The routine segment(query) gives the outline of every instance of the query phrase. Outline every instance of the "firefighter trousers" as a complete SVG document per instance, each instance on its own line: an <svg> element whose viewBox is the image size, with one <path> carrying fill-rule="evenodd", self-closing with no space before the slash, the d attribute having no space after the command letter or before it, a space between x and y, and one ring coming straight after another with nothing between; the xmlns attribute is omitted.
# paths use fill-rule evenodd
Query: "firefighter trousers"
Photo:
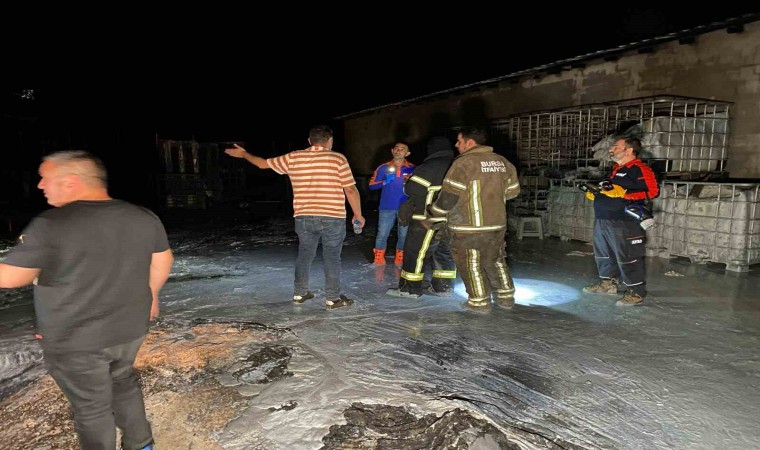
<svg viewBox="0 0 760 450"><path fill-rule="evenodd" d="M419 220L411 220L407 234L404 249L404 257L399 285L400 290L417 294L422 294L422 282L424 278L425 268L432 267L433 271L431 281L433 290L437 292L444 292L450 289L456 276L456 267L453 260L448 235L446 230L437 231L433 229L426 229Z"/></svg>
<svg viewBox="0 0 760 450"><path fill-rule="evenodd" d="M505 239L505 230L493 232L471 233L455 233L452 242L452 250L455 263L466 288L469 303L490 303L492 292L495 297L503 299L512 298L515 291L514 284L506 262Z"/></svg>

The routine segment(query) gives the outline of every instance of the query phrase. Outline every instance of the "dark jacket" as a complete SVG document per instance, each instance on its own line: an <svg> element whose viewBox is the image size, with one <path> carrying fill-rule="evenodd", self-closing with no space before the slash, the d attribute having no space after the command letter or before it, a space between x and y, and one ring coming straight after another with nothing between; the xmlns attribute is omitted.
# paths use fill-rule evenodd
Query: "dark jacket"
<svg viewBox="0 0 760 450"><path fill-rule="evenodd" d="M653 171L639 159L635 159L623 165L615 165L610 176L611 183L622 187L627 191L624 198L610 198L603 194L595 195L594 206L595 218L605 220L625 220L636 221L637 219L625 213L625 206L632 201L644 201L656 197L660 191Z"/></svg>
<svg viewBox="0 0 760 450"><path fill-rule="evenodd" d="M426 208L437 198L443 179L453 160L454 153L450 143L446 138L433 138L428 144L428 154L423 163L416 167L412 175L407 181L404 187L404 191L414 206L414 214L413 219L421 220L426 218Z"/></svg>

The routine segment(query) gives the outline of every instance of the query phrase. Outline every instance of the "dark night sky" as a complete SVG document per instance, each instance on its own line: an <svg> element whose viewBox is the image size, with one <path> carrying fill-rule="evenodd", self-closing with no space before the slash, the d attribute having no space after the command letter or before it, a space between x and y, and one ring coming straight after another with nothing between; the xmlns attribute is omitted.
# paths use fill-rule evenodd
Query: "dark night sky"
<svg viewBox="0 0 760 450"><path fill-rule="evenodd" d="M140 27L102 23L98 31L69 29L65 43L51 42L51 48L25 52L26 59L14 65L29 70L31 76L16 87L35 88L35 103L26 106L38 119L35 128L43 134L56 136L57 147L88 148L103 156L127 184L131 173L146 166L144 161L155 156L155 138L208 141L241 140L264 157L290 144L294 149L305 145L308 127L338 116L503 75L559 60L752 12L754 8L721 3L720 10L688 11L682 4L648 9L640 6L600 7L577 4L553 7L522 5L520 12L499 12L474 6L415 15L391 5L366 5L362 8L386 8L382 11L342 10L339 21L326 12L310 11L297 19L258 15L228 25L211 17L202 22L153 20L160 30L137 39ZM119 37L106 44L93 42L102 38L100 30ZM13 103L4 110L19 111L19 104ZM1 150L7 157L12 145ZM37 153L28 158L38 161Z"/></svg>
<svg viewBox="0 0 760 450"><path fill-rule="evenodd" d="M491 9L454 10L439 17L404 19L404 11L390 11L391 20L370 25L364 20L351 19L350 11L337 29L330 19L321 28L285 23L280 32L257 33L255 24L231 33L216 33L214 27L188 41L189 33L171 28L160 45L151 46L152 56L125 44L109 54L129 53L124 61L105 59L103 68L90 59L91 69L84 71L82 80L72 76L64 85L37 89L37 102L44 112L71 122L104 124L124 129L151 129L166 137L207 139L255 139L254 135L276 132L303 136L308 125L341 115L502 75L546 63L752 12L752 7L720 4L721 10L688 11L682 4L649 9L638 6L607 11L591 11L578 4L550 8L524 6L520 13L501 12L496 15Z"/></svg>

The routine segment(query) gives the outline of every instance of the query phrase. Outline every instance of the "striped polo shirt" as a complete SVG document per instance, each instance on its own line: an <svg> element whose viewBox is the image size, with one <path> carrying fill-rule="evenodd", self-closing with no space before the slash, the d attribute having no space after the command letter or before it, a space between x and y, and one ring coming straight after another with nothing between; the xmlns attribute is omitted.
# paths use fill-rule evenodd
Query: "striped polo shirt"
<svg viewBox="0 0 760 450"><path fill-rule="evenodd" d="M356 184L347 160L344 155L334 152L327 148L318 146L312 146L306 149L296 151L277 157L267 159L267 163L276 173L289 175L291 181L294 197L293 201L294 217L301 216L322 216L340 218L346 218L345 195L343 188Z"/></svg>

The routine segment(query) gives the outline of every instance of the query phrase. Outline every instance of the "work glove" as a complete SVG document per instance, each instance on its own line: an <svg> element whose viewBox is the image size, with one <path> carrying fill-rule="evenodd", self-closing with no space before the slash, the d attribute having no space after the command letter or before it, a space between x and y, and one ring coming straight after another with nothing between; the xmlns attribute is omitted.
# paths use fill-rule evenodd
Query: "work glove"
<svg viewBox="0 0 760 450"><path fill-rule="evenodd" d="M611 198L623 198L626 194L627 191L625 189L618 185L613 184L612 189L608 190L603 190L605 189L600 190L599 192Z"/></svg>
<svg viewBox="0 0 760 450"><path fill-rule="evenodd" d="M587 191L585 194L585 197L589 200L594 201L595 197L595 196L591 191Z"/></svg>

